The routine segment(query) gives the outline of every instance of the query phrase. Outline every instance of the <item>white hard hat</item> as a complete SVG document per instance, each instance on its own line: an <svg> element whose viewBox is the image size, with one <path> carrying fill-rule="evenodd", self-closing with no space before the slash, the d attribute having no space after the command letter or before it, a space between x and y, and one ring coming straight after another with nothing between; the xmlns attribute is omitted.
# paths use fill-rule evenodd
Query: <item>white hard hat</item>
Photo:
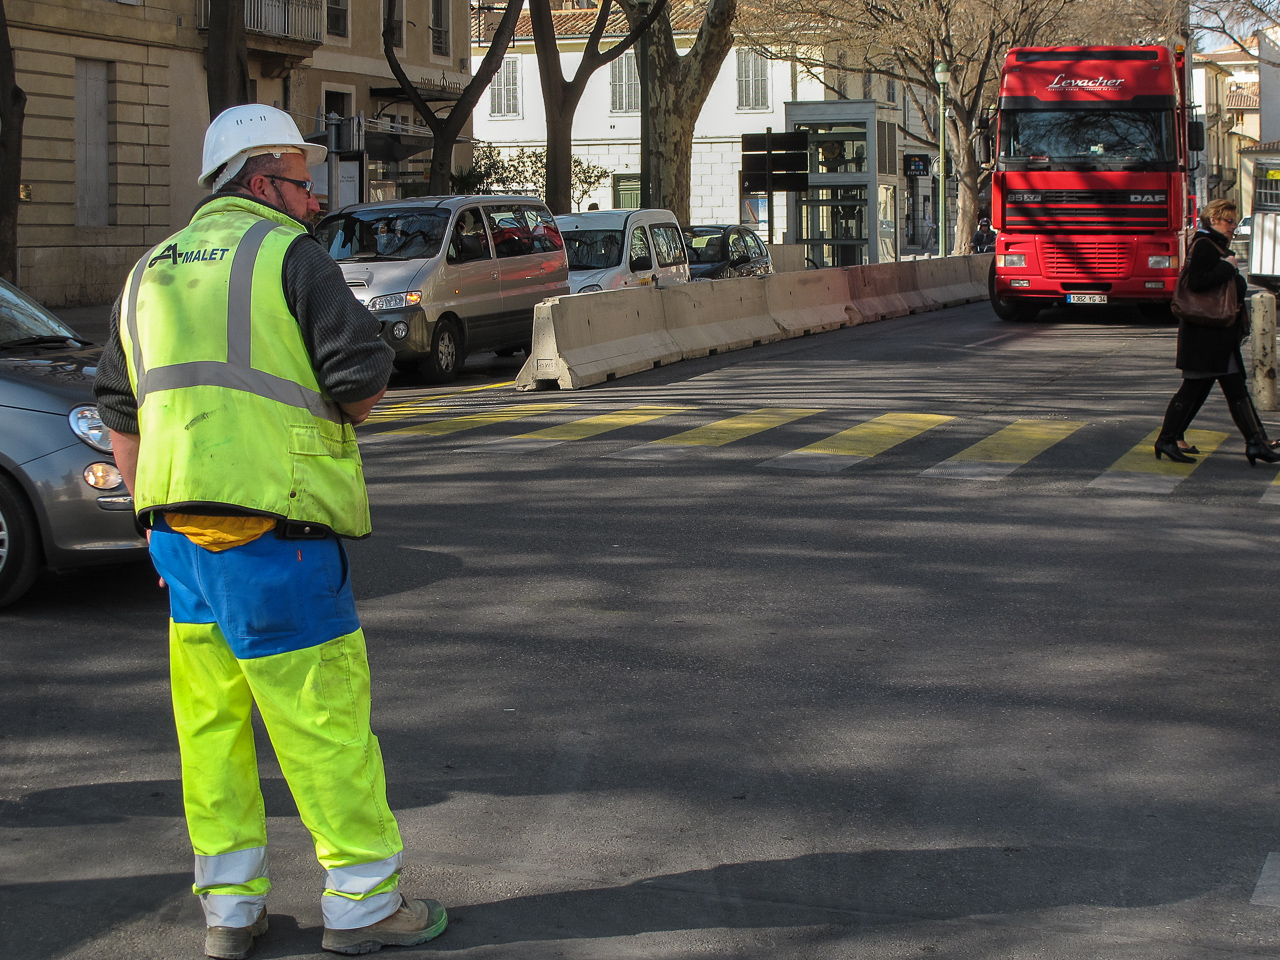
<svg viewBox="0 0 1280 960"><path fill-rule="evenodd" d="M211 187L215 191L236 175L251 156L269 153L303 153L308 166L316 166L326 159L327 147L304 141L292 116L279 109L261 104L247 104L230 107L218 115L210 124L205 135L203 153L203 170L199 180L200 185L207 187L219 168L226 167Z"/></svg>

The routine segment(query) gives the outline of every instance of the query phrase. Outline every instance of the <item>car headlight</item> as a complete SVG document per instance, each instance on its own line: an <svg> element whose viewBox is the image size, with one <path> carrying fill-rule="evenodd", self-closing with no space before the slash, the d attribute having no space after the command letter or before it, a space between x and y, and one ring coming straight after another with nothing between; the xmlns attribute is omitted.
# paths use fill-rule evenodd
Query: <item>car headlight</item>
<svg viewBox="0 0 1280 960"><path fill-rule="evenodd" d="M68 418L71 429L80 440L99 452L112 453L110 432L99 416L98 408L93 405L83 405L75 408L70 412Z"/></svg>
<svg viewBox="0 0 1280 960"><path fill-rule="evenodd" d="M1165 255L1153 255L1148 257L1148 265L1150 269L1176 269L1178 265L1176 257Z"/></svg>
<svg viewBox="0 0 1280 960"><path fill-rule="evenodd" d="M602 290L601 284L590 284L580 288L578 292L580 293L593 292L597 292Z"/></svg>
<svg viewBox="0 0 1280 960"><path fill-rule="evenodd" d="M400 308L420 304L422 299L422 291L407 291L409 292L381 296L371 299L366 306L370 310L383 310Z"/></svg>
<svg viewBox="0 0 1280 960"><path fill-rule="evenodd" d="M1026 258L1025 254L1000 254L996 256L996 263L997 267L1026 267Z"/></svg>

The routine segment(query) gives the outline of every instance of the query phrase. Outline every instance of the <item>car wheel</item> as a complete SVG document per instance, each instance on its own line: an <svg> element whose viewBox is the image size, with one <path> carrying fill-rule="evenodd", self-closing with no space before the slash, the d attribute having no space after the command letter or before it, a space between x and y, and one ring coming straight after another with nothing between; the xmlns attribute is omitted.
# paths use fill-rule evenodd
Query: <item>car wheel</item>
<svg viewBox="0 0 1280 960"><path fill-rule="evenodd" d="M995 288L995 268L993 263L989 273L989 298L993 310L1001 320L1015 322L1024 322L1034 320L1039 312L1039 307L1033 305L1023 298L1007 298L997 295Z"/></svg>
<svg viewBox="0 0 1280 960"><path fill-rule="evenodd" d="M436 323L429 354L421 361L420 371L428 383L446 383L454 381L461 363L461 349L456 325L450 320L441 320Z"/></svg>
<svg viewBox="0 0 1280 960"><path fill-rule="evenodd" d="M415 373L420 369L420 360L416 359L410 360L403 360L397 359L393 361L393 368L399 372L408 374Z"/></svg>
<svg viewBox="0 0 1280 960"><path fill-rule="evenodd" d="M41 553L36 520L21 489L8 479L0 476L0 607L6 606L19 598L32 584L41 566Z"/></svg>

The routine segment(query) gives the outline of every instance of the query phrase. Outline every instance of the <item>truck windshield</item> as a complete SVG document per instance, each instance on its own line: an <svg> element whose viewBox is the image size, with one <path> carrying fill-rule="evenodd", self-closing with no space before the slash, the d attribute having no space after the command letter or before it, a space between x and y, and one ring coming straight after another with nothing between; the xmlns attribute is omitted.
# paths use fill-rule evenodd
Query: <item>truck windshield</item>
<svg viewBox="0 0 1280 960"><path fill-rule="evenodd" d="M397 209L377 208L340 212L322 221L315 230L316 236L335 260L395 260L428 259L437 255L449 221L450 211L446 209Z"/></svg>
<svg viewBox="0 0 1280 960"><path fill-rule="evenodd" d="M1100 108L1061 110L1004 110L1000 119L1000 159L1004 164L1049 169L1161 169L1176 162L1177 152L1173 137L1172 113L1165 110Z"/></svg>
<svg viewBox="0 0 1280 960"><path fill-rule="evenodd" d="M621 263L622 247L622 230L578 230L564 232L563 236L568 262L568 266L571 271L591 270L616 267Z"/></svg>

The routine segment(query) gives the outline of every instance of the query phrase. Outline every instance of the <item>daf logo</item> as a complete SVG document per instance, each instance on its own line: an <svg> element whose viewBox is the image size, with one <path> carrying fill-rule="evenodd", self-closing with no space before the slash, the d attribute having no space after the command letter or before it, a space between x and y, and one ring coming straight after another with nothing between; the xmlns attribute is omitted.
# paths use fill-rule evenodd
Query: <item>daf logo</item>
<svg viewBox="0 0 1280 960"><path fill-rule="evenodd" d="M1160 193L1152 193L1148 194L1134 193L1129 195L1129 202L1136 204L1164 204L1166 201L1166 194Z"/></svg>
<svg viewBox="0 0 1280 960"><path fill-rule="evenodd" d="M1042 194L1038 193L1011 193L1008 199L1012 202L1040 202L1042 199Z"/></svg>

